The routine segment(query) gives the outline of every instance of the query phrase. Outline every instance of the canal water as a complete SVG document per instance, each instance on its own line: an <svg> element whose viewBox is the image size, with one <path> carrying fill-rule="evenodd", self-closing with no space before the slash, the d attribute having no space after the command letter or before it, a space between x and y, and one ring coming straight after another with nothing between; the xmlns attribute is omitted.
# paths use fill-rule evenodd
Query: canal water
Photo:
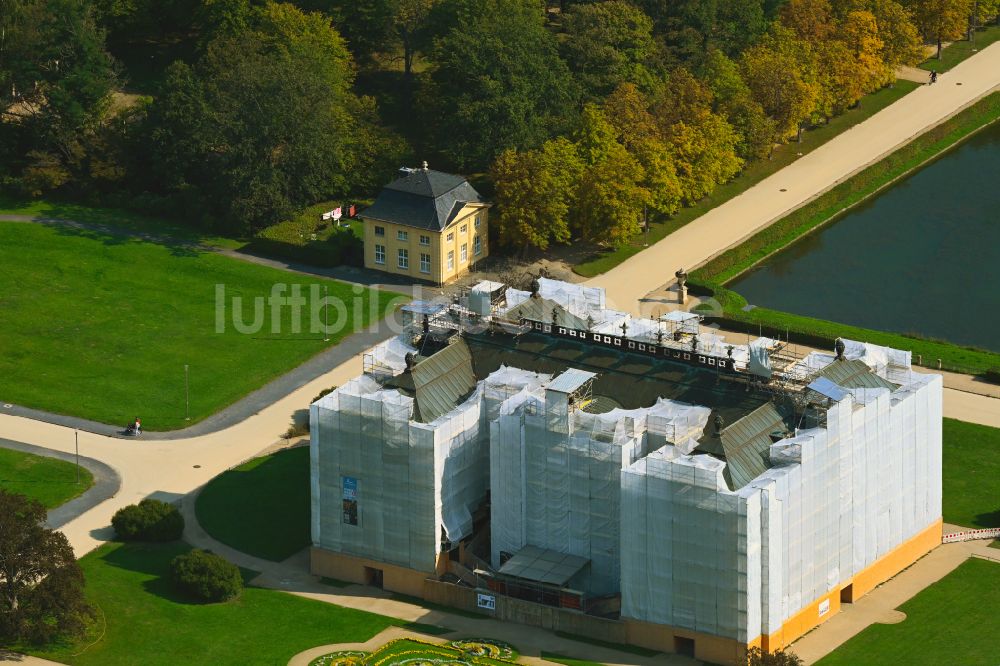
<svg viewBox="0 0 1000 666"><path fill-rule="evenodd" d="M751 304L885 331L914 333L1000 352L1000 123L995 123L927 166L855 208L830 226L793 244L728 284Z"/></svg>

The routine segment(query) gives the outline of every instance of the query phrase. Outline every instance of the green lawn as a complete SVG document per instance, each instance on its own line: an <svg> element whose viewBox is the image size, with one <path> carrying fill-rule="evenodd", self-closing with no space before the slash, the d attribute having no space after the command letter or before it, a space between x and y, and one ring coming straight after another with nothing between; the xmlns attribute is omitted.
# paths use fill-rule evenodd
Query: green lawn
<svg viewBox="0 0 1000 666"><path fill-rule="evenodd" d="M992 25L987 27L979 28L975 34L974 43L964 40L954 42L942 50L940 61L935 57L930 58L917 66L928 71L946 72L973 55L976 51L981 50L992 44L1000 39L1000 26Z"/></svg>
<svg viewBox="0 0 1000 666"><path fill-rule="evenodd" d="M183 246L158 244L126 237L67 228L0 222L0 306L5 316L0 330L1 400L117 425L140 415L147 430L167 430L185 426L185 363L190 366L190 423L203 419L337 342L387 309L394 295L383 291L371 297L365 291L355 304L351 285L272 269ZM242 297L243 322L254 322L255 298L267 299L274 284L299 284L307 297L313 284L329 287L330 296L346 303L342 317L331 307L330 323L345 322L326 344L322 333L310 331L310 305L302 307L294 330L290 306L282 308L276 329L266 300L261 300L259 333L239 333L233 324L232 297ZM217 285L225 286L225 308L216 309Z"/></svg>
<svg viewBox="0 0 1000 666"><path fill-rule="evenodd" d="M819 662L820 666L890 665L905 664L909 666L939 666L945 664L991 665L999 663L997 634L1000 630L1000 615L996 610L1000 602L1000 564L972 557L943 579L927 588L898 608L908 616L902 623L889 625L875 624L866 629Z"/></svg>
<svg viewBox="0 0 1000 666"><path fill-rule="evenodd" d="M69 220L87 224L99 225L132 233L149 234L168 237L184 242L234 249L239 249L243 244L240 240L199 232L194 227L160 218L150 217L123 210L42 199L28 200L19 199L0 193L0 214L20 215Z"/></svg>
<svg viewBox="0 0 1000 666"><path fill-rule="evenodd" d="M0 447L0 489L24 495L39 501L48 509L54 508L80 495L92 486L94 481L90 472L85 468L79 467L79 481L77 481L77 468L74 464L53 458L35 455Z"/></svg>
<svg viewBox="0 0 1000 666"><path fill-rule="evenodd" d="M196 512L199 523L214 538L238 550L273 561L282 561L310 544L310 512L309 447L297 447L250 461L211 480L200 493L196 503Z"/></svg>
<svg viewBox="0 0 1000 666"><path fill-rule="evenodd" d="M541 655L542 659L549 661L567 665L568 666L604 666L601 663L587 660L583 660L567 657L557 653L551 653L542 651Z"/></svg>
<svg viewBox="0 0 1000 666"><path fill-rule="evenodd" d="M920 84L900 79L893 87L880 90L865 97L859 106L803 134L801 143L793 142L779 146L770 160L764 159L751 162L737 178L716 188L711 194L690 207L684 208L668 220L651 221L648 241L650 246L714 208L735 197L798 159L800 153L804 156L841 133L865 120L917 88ZM631 244L617 250L602 252L573 267L574 272L586 277L592 277L608 271L643 249L646 238L641 234L634 238Z"/></svg>
<svg viewBox="0 0 1000 666"><path fill-rule="evenodd" d="M183 541L165 544L108 544L80 559L86 577L88 597L106 620L106 633L102 633L105 623L99 618L89 637L79 643L30 653L71 665L109 666L199 664L285 664L294 654L321 644L366 641L396 620L299 597L279 591L248 587L238 600L221 604L193 604L176 595L166 577L171 558L190 549Z"/></svg>
<svg viewBox="0 0 1000 666"><path fill-rule="evenodd" d="M975 529L1000 527L1000 429L977 425L946 418L943 423L943 517L945 522Z"/></svg>
<svg viewBox="0 0 1000 666"><path fill-rule="evenodd" d="M0 194L0 214L26 215L69 220L106 227L128 233L149 234L161 239L167 238L181 242L234 250L321 267L330 267L348 263L361 264L363 225L359 218L341 221L344 227L320 220L322 213L341 205L337 202L322 202L306 208L291 219L280 222L261 230L251 237L223 236L200 231L195 224L146 216L123 210L42 199L24 200ZM370 205L371 200L354 200L360 207Z"/></svg>

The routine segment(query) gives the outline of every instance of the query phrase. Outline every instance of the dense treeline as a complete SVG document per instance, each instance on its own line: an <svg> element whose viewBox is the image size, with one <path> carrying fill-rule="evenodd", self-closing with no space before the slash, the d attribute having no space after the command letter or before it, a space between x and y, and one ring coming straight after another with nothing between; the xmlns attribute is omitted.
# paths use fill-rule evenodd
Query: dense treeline
<svg viewBox="0 0 1000 666"><path fill-rule="evenodd" d="M577 237L608 246L624 244L640 227L644 209L662 217L705 196L780 143L850 107L867 93L891 82L897 65L918 61L920 43L960 38L971 24L996 18L1000 0L567 0L297 0L289 4L258 0L0 0L0 186L26 196L57 196L131 207L237 233L253 232L317 201L373 194L402 161L430 157L437 167L491 174L501 212L500 239L514 247L545 247Z"/></svg>

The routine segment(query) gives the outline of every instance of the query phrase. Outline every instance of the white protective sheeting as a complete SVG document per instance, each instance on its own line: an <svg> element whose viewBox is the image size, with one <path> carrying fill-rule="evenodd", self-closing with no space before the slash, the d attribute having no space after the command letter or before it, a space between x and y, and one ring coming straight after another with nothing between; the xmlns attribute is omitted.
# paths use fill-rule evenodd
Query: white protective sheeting
<svg viewBox="0 0 1000 666"><path fill-rule="evenodd" d="M725 463L706 455L691 456L679 455L668 446L637 461L622 472L622 616L745 640L759 625L759 581L748 578L748 566L759 566L759 543L749 540L748 533L759 532L760 509L756 495L746 500L728 490L722 475Z"/></svg>
<svg viewBox="0 0 1000 666"><path fill-rule="evenodd" d="M942 381L938 375L914 375L912 381L893 392L883 389L852 390L827 410L826 427L801 431L771 446L771 468L734 494L714 475L698 470L693 459L668 446L637 461L622 473L621 567L623 616L703 631L743 641L778 631L788 619L938 520L941 515L941 429Z"/></svg>
<svg viewBox="0 0 1000 666"><path fill-rule="evenodd" d="M908 351L898 350L887 347L845 339L841 339L845 346L844 357L848 360L861 360L878 375L895 383L908 383L912 378L912 353ZM810 352L806 357L799 361L798 365L813 373L822 370L837 358L834 353L818 352Z"/></svg>
<svg viewBox="0 0 1000 666"><path fill-rule="evenodd" d="M686 443L700 438L711 414L711 408L660 398L654 406L649 409L647 419L647 428L650 450L655 450L668 443L673 444ZM683 452L688 453L698 444L695 440L689 449Z"/></svg>
<svg viewBox="0 0 1000 666"><path fill-rule="evenodd" d="M366 354L370 356L376 365L389 369L393 374L397 374L405 369L406 365L405 358L407 353L417 353L417 349L408 344L403 336L395 336L368 350Z"/></svg>
<svg viewBox="0 0 1000 666"><path fill-rule="evenodd" d="M588 287L540 277L538 280L540 297L553 301L572 314L585 320L590 317L596 322L605 321L613 311L605 311L605 293L604 288ZM515 307L529 298L530 292L508 288L505 295L506 299L507 309Z"/></svg>
<svg viewBox="0 0 1000 666"><path fill-rule="evenodd" d="M697 419L697 409L687 405L667 405L635 410L618 409L602 414L588 414L568 405L566 393L539 389L531 393L526 389L505 401L490 428L492 566L499 567L502 560L529 545L581 557L591 562L586 592L601 595L619 591L620 510L620 470L646 453L645 429L648 415L658 407L663 417Z"/></svg>
<svg viewBox="0 0 1000 666"><path fill-rule="evenodd" d="M909 355L845 340L849 354L901 385L898 389L868 388L827 391L830 405L819 427L803 430L770 446L770 468L734 493L724 481L725 462L709 455L691 455L709 420L710 409L662 399L649 408L588 414L569 404L567 393L547 389L551 376L503 366L479 384L471 397L430 424L412 423L413 400L364 376L349 382L311 406L312 538L319 547L433 572L442 534L454 542L470 533L474 508L491 492L492 565L528 545L585 558L590 564L583 592L595 595L621 593L623 616L750 642L761 634L778 632L790 618L941 518L941 376L909 373ZM597 297L583 288L560 288L565 303L592 307ZM833 362L833 354L813 353L800 362L806 377ZM401 364L408 347L399 341L379 346L381 357ZM774 343L763 338L733 352L737 357ZM692 318L676 318L675 325L686 325ZM558 299L548 284L546 298Z"/></svg>
<svg viewBox="0 0 1000 666"><path fill-rule="evenodd" d="M484 500L488 486L487 438L483 425L483 392L480 386L465 402L430 423L412 422L413 400L394 390L384 390L371 378L361 375L323 398L311 406L312 543L329 550L365 557L422 571L433 571L441 543L441 530L452 543L471 534L473 510ZM350 516L346 502L351 494L356 503L355 516Z"/></svg>
<svg viewBox="0 0 1000 666"><path fill-rule="evenodd" d="M413 430L432 430L435 444L435 512L448 540L454 543L472 534L472 513L484 498L488 485L488 451L482 427L481 413L483 408L481 385L463 404L428 424L412 423Z"/></svg>

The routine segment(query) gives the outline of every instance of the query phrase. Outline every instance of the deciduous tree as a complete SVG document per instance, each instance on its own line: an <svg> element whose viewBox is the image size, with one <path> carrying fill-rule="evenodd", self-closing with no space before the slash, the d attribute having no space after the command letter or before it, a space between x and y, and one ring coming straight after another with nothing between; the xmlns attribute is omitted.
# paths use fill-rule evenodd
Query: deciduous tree
<svg viewBox="0 0 1000 666"><path fill-rule="evenodd" d="M564 20L565 37L560 48L564 58L591 100L603 98L622 82L639 82L649 79L647 64L653 59L655 48L651 19L631 3L624 0L609 0L605 2L574 5L566 14Z"/></svg>
<svg viewBox="0 0 1000 666"><path fill-rule="evenodd" d="M809 119L817 105L819 89L815 79L813 56L807 44L798 39L786 28L775 26L770 34L759 44L748 49L740 59L741 70L754 98L775 123L777 136L783 139L795 135L801 128L802 123Z"/></svg>
<svg viewBox="0 0 1000 666"><path fill-rule="evenodd" d="M643 206L649 205L649 192L643 186L646 174L638 160L620 143L614 126L597 105L587 105L583 110L580 127L575 134L577 150L584 164L571 215L571 228L590 242L612 247L622 246L640 230Z"/></svg>
<svg viewBox="0 0 1000 666"><path fill-rule="evenodd" d="M439 0L395 0L391 23L403 51L404 75L408 78L412 76L412 69L415 55L424 40L428 19Z"/></svg>
<svg viewBox="0 0 1000 666"><path fill-rule="evenodd" d="M572 220L585 240L609 247L619 247L626 244L641 231L643 205L648 203L648 192L641 185L645 175L639 162L627 152L622 146L615 141L597 163L588 166L584 171L577 191Z"/></svg>
<svg viewBox="0 0 1000 666"><path fill-rule="evenodd" d="M972 0L908 0L905 4L912 11L916 25L926 40L935 44L937 48L937 58L941 57L942 41L962 38L967 31L972 10Z"/></svg>
<svg viewBox="0 0 1000 666"><path fill-rule="evenodd" d="M529 149L538 146L551 136L558 134L572 117L573 104L577 97L574 83L565 62L559 57L554 37L546 27L542 7L533 0L456 0L460 21L435 45L430 80L419 96L428 123L436 128L435 137L440 150L461 169L485 168L505 148Z"/></svg>
<svg viewBox="0 0 1000 666"><path fill-rule="evenodd" d="M714 49L708 55L701 71L702 79L713 94L713 110L723 115L736 131L739 138L736 147L736 154L744 160L767 156L775 140L775 129L773 121L768 117L759 103L753 99L749 88L743 79L737 64L720 51Z"/></svg>
<svg viewBox="0 0 1000 666"><path fill-rule="evenodd" d="M777 650L773 652L764 651L757 647L752 647L747 654L747 666L802 666L803 662L798 656L793 653L783 650Z"/></svg>
<svg viewBox="0 0 1000 666"><path fill-rule="evenodd" d="M837 37L843 42L852 55L862 91L867 92L877 89L893 79L895 73L888 67L883 59L884 43L879 34L878 24L874 15L866 10L855 10L848 13L838 26Z"/></svg>
<svg viewBox="0 0 1000 666"><path fill-rule="evenodd" d="M838 10L846 14L853 11L867 11L875 17L878 37L882 42L880 57L885 67L894 72L899 66L916 64L923 59L921 39L913 20L911 12L895 0L850 0L838 6Z"/></svg>
<svg viewBox="0 0 1000 666"><path fill-rule="evenodd" d="M736 146L739 140L733 127L723 118L711 112L704 112L689 121L678 122L670 127L666 134L665 140L670 149L681 187L682 196L685 203L692 204L707 195L718 185L726 182L735 176L742 169L743 161L736 155Z"/></svg>
<svg viewBox="0 0 1000 666"><path fill-rule="evenodd" d="M94 613L84 600L82 571L76 561L72 548L64 534L45 527L46 511L40 502L0 489L0 645L21 641L45 643L59 637L73 637L82 634Z"/></svg>
<svg viewBox="0 0 1000 666"><path fill-rule="evenodd" d="M683 67L672 70L664 86L655 92L650 110L659 128L663 142L668 148L673 159L683 199L687 203L692 203L708 194L715 186L731 179L742 168L742 160L735 154L739 138L733 128L725 119L712 110L713 95L710 89Z"/></svg>
<svg viewBox="0 0 1000 666"><path fill-rule="evenodd" d="M648 193L648 207L663 215L672 215L678 210L681 200L681 188L670 149L665 143L655 120L648 110L649 101L632 83L621 84L603 103L604 116L614 128L617 140L635 157L643 168L644 176L641 185Z"/></svg>
<svg viewBox="0 0 1000 666"><path fill-rule="evenodd" d="M370 177L370 112L351 92L353 62L342 39L321 13L306 14L290 5L268 3L258 14L252 32L216 38L194 68L177 62L169 73L164 93L153 105L149 125L149 146L152 154L149 189L170 194L188 216L206 211L238 231L251 231L282 219L300 207L324 199L346 195L361 178Z"/></svg>
<svg viewBox="0 0 1000 666"><path fill-rule="evenodd" d="M0 141L18 148L11 151L13 156L32 152L36 164L47 161L59 175L56 180L64 182L86 169L82 137L95 128L106 111L116 80L114 63L104 48L104 34L96 25L90 3L82 0L7 0L0 15ZM24 163L16 159L3 165L14 172Z"/></svg>
<svg viewBox="0 0 1000 666"><path fill-rule="evenodd" d="M531 247L546 251L552 243L564 243L570 240L569 214L583 169L583 163L579 156L575 145L565 138L560 137L547 142L539 149L518 152L511 149L504 151L494 163L490 173L496 188L496 201L499 214L499 230L501 243L526 251Z"/></svg>
<svg viewBox="0 0 1000 666"><path fill-rule="evenodd" d="M782 5L779 13L781 22L786 27L793 31L798 38L802 39L811 40L817 43L830 38L836 29L832 8L829 0L789 0Z"/></svg>

